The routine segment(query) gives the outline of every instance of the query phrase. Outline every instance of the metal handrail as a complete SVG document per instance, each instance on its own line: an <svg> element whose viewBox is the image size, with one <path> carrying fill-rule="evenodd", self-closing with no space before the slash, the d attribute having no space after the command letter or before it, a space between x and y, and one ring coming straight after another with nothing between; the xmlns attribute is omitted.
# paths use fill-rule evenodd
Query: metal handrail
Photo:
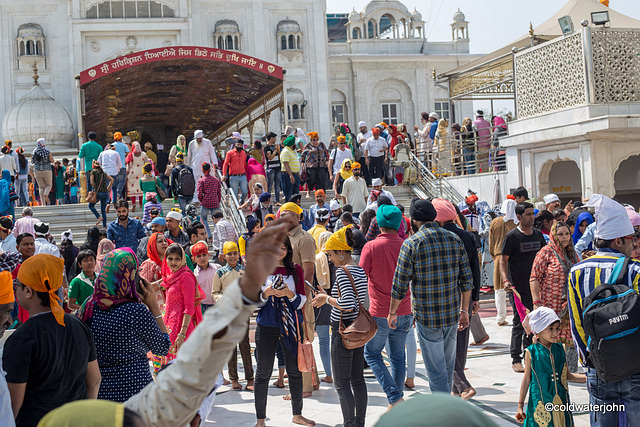
<svg viewBox="0 0 640 427"><path fill-rule="evenodd" d="M464 198L443 176L437 177L411 152L411 162L414 168L416 169L418 177L417 184L411 185L412 189L416 195L422 198L444 198L456 204L463 202Z"/></svg>
<svg viewBox="0 0 640 427"><path fill-rule="evenodd" d="M239 209L240 205L234 193L227 185L223 179L220 170L216 170L216 174L221 183L221 196L220 207L225 217L233 226L238 236L239 236L247 231L246 226L246 222L244 216Z"/></svg>

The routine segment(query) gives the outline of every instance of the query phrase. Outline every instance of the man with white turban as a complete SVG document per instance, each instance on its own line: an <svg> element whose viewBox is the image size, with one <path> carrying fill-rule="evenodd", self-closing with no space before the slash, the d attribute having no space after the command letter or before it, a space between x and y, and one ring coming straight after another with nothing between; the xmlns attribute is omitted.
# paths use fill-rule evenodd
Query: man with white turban
<svg viewBox="0 0 640 427"><path fill-rule="evenodd" d="M595 288L607 282L618 259L623 256L631 257L634 243L636 239L635 232L626 210L621 204L603 195L595 194L586 205L595 207L596 232L595 237L596 254L574 265L570 270L568 288L568 303L573 339L582 361L585 366L589 352L588 340L582 323L583 319L584 301ZM595 369L589 367L586 372L591 403L608 404L616 403L625 405L624 415L626 415L627 425L640 425L640 401L637 396L637 386L640 382L640 372L620 380L605 382L599 378ZM620 413L616 411L592 411L590 415L592 426L597 418L599 425L618 425ZM625 283L637 292L640 278L640 261L632 259L629 262Z"/></svg>
<svg viewBox="0 0 640 427"><path fill-rule="evenodd" d="M194 133L194 139L190 141L187 153L186 164L192 168L194 175L195 183L201 178L203 174L201 166L205 162L211 164L215 171L218 165L218 161L215 150L210 140L203 137L203 130L196 130ZM198 203L197 192L193 197L193 202Z"/></svg>

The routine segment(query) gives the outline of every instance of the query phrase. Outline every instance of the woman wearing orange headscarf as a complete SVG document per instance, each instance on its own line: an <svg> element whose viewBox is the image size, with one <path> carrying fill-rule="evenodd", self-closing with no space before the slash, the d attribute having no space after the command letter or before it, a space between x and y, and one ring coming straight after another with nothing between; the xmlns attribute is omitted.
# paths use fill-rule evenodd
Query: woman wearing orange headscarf
<svg viewBox="0 0 640 427"><path fill-rule="evenodd" d="M142 200L143 194L140 184L140 178L142 177L143 173L142 169L145 164L149 162L148 156L141 149L140 143L137 141L132 142L132 148L125 160L127 172L127 190L132 203L132 211L135 212L136 198L138 198L141 207L143 204Z"/></svg>
<svg viewBox="0 0 640 427"><path fill-rule="evenodd" d="M162 266L166 251L169 245L174 242L169 240L161 233L153 233L150 237L147 243L147 254L148 258L140 265L139 272L140 276L150 282L153 286L154 290L159 291L159 286L162 281ZM162 307L164 304L164 293L158 292L158 300Z"/></svg>

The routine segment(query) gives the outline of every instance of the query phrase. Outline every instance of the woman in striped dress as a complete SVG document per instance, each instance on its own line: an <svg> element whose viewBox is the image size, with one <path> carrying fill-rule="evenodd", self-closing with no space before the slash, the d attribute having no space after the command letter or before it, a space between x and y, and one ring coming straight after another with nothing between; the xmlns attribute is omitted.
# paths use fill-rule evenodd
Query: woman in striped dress
<svg viewBox="0 0 640 427"><path fill-rule="evenodd" d="M312 303L314 307L320 307L326 304L332 305L331 318L332 333L331 340L331 357L333 378L341 407L345 426L364 426L368 396L364 375L364 346L349 350L344 347L339 329L341 319L346 328L356 319L359 312L360 303L364 304L367 298L367 278L363 269L352 259L351 252L354 245L353 234L351 228L343 227L329 237L325 245L325 251L336 268L335 277L335 282L330 295L320 293L314 297ZM354 279L352 283L349 276Z"/></svg>

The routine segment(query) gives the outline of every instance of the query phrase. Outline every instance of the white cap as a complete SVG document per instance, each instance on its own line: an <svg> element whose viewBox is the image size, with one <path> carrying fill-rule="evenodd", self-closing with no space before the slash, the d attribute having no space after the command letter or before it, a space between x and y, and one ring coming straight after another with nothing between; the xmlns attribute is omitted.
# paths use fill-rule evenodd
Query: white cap
<svg viewBox="0 0 640 427"><path fill-rule="evenodd" d="M527 314L522 324L527 333L532 332L538 334L554 323L561 321L555 312L555 311L547 307L540 307Z"/></svg>
<svg viewBox="0 0 640 427"><path fill-rule="evenodd" d="M170 218L174 219L178 221L181 221L183 217L181 213L174 211L170 211L166 216L166 218Z"/></svg>
<svg viewBox="0 0 640 427"><path fill-rule="evenodd" d="M372 186L381 186L382 184L382 180L380 178L376 178L372 180Z"/></svg>
<svg viewBox="0 0 640 427"><path fill-rule="evenodd" d="M367 126L366 122L362 121L360 121L359 123L358 121L358 125L359 129L361 127L367 127Z"/></svg>
<svg viewBox="0 0 640 427"><path fill-rule="evenodd" d="M435 118L433 119L439 120L439 115L437 113L433 112L429 114L430 119L431 118Z"/></svg>
<svg viewBox="0 0 640 427"><path fill-rule="evenodd" d="M340 203L336 200L335 199L330 202L330 210L333 211L341 208L341 207Z"/></svg>
<svg viewBox="0 0 640 427"><path fill-rule="evenodd" d="M196 130L194 133L194 138L199 138L203 137L203 130Z"/></svg>
<svg viewBox="0 0 640 427"><path fill-rule="evenodd" d="M585 206L591 206L595 207L596 232L595 237L599 239L610 240L634 234L634 229L624 206L617 202L601 194L594 194Z"/></svg>
<svg viewBox="0 0 640 427"><path fill-rule="evenodd" d="M553 193L549 193L551 194L548 194L543 198L545 205L556 201L560 201L559 197L555 194Z"/></svg>

